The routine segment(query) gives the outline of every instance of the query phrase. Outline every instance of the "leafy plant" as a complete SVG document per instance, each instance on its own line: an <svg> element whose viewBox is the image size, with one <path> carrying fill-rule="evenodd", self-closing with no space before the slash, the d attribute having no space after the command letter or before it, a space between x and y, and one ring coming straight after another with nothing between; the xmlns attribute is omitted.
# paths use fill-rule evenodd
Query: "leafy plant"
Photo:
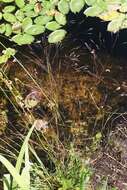
<svg viewBox="0 0 127 190"><path fill-rule="evenodd" d="M30 164L29 160L28 145L28 141L34 128L34 124L29 131L29 132L26 137L21 148L19 155L17 159L16 166L14 167L4 156L0 155L0 162L6 167L10 174L8 174L7 173L4 177L4 190L8 190L18 188L16 189L23 190L29 190L30 188ZM21 172L22 165L24 162L24 155L25 157L25 165ZM10 175L12 176L12 180L10 176Z"/></svg>
<svg viewBox="0 0 127 190"><path fill-rule="evenodd" d="M127 5L126 0L110 0L112 1L106 0L66 0L32 0L28 1L22 0L0 0L2 9L0 15L1 24L0 25L0 33L10 38L11 40L20 45L27 44L31 44L36 39L36 35L43 34L46 30L53 31L48 37L50 43L56 43L61 41L65 37L66 33L65 29L63 28L67 22L67 13L72 12L75 14L79 13L83 8L85 16L98 17L105 21L109 21L108 28L107 26L108 31L115 32L120 31L118 30L127 28L127 19L126 15L127 9ZM63 32L59 32L59 38L54 35L58 35L58 32L55 33L53 32L61 28Z"/></svg>
<svg viewBox="0 0 127 190"><path fill-rule="evenodd" d="M2 55L0 57L0 64L6 63L7 62L10 57L11 59L11 56L14 56L16 52L15 49L10 48L6 48L6 49L2 51Z"/></svg>

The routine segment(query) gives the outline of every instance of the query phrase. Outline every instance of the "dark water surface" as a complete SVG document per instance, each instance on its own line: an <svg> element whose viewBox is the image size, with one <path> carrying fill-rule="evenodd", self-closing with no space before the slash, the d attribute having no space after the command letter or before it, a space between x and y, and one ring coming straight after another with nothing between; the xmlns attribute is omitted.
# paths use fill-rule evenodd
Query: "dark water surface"
<svg viewBox="0 0 127 190"><path fill-rule="evenodd" d="M112 34L106 31L106 24L101 21L93 19L85 19L78 16L74 16L68 25L69 34L65 40L61 43L56 45L48 45L43 36L42 44L36 44L29 46L18 47L12 43L11 47L15 47L19 50L16 55L17 60L9 62L1 67L4 77L12 82L11 91L6 84L1 83L2 91L0 91L1 98L0 107L0 115L3 120L2 112L6 112L7 120L0 123L1 135L1 140L4 136L7 141L12 143L12 140L19 142L19 134L25 134L25 126L31 126L33 119L45 119L49 123L51 127L47 134L47 138L51 140L54 134L59 132L60 141L65 142L74 139L75 145L79 150L86 151L86 137L91 137L98 132L102 132L103 137L101 147L97 152L97 157L101 156L101 162L98 158L93 165L97 173L94 180L96 185L98 175L102 178L109 175L110 179L109 181L111 185L116 185L121 190L125 190L125 180L127 176L122 174L122 172L127 173L126 157L127 139L126 133L127 121L127 61L126 31L122 31L116 34ZM24 108L19 103L16 98L20 94L22 98ZM37 101L37 105L30 107L31 99ZM2 43L7 46L10 45L8 42L1 38ZM124 170L118 168L120 164L124 165ZM108 142L113 139L118 139L113 143ZM115 161L111 162L110 158L115 158ZM112 167L115 167L117 171L112 170ZM4 122L5 126L4 130L2 130ZM120 136L118 130L122 131ZM5 142L3 146L8 147ZM75 23L78 19L78 24ZM121 179L118 181L118 176ZM32 113L33 118L30 117Z"/></svg>

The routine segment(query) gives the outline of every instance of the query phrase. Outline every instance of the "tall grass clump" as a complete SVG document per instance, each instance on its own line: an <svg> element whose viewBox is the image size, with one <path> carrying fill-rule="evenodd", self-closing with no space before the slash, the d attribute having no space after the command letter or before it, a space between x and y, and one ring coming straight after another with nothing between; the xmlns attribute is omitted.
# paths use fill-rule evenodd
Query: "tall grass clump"
<svg viewBox="0 0 127 190"><path fill-rule="evenodd" d="M35 126L33 125L30 129L26 137L25 138L23 143L19 154L17 158L16 164L14 167L9 160L4 157L5 156L0 155L0 159L1 163L5 166L9 173L5 174L4 173L3 182L3 186L4 190L37 190L42 189L46 190L50 189L69 190L84 190L84 188L88 189L87 188L90 184L90 178L92 174L92 173L89 167L83 162L81 158L78 157L73 148L69 150L65 161L62 163L53 159L52 161L54 164L54 170L51 171L47 168L46 168L34 149L28 142L33 131ZM30 161L29 155L33 155L36 161Z"/></svg>

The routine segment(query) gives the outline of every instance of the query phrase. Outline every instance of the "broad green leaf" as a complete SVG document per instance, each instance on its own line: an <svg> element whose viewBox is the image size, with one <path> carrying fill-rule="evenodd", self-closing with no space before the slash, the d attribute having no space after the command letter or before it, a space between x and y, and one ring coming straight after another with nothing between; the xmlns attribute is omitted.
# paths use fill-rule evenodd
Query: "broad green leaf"
<svg viewBox="0 0 127 190"><path fill-rule="evenodd" d="M23 8L25 5L25 0L15 0L16 5L20 8Z"/></svg>
<svg viewBox="0 0 127 190"><path fill-rule="evenodd" d="M56 10L54 9L50 9L52 10L46 11L46 15L50 16L54 16L56 12Z"/></svg>
<svg viewBox="0 0 127 190"><path fill-rule="evenodd" d="M6 36L10 36L12 33L12 26L10 24L6 24L5 29L5 34Z"/></svg>
<svg viewBox="0 0 127 190"><path fill-rule="evenodd" d="M40 15L46 16L44 15L51 16L51 15L47 15L47 10L44 8L39 12L39 16Z"/></svg>
<svg viewBox="0 0 127 190"><path fill-rule="evenodd" d="M114 19L116 20L112 20L108 25L107 29L108 31L116 33L118 31L119 31L122 26L123 20L121 19Z"/></svg>
<svg viewBox="0 0 127 190"><path fill-rule="evenodd" d="M32 10L24 13L26 15L24 16L31 17L32 18L33 16L33 18L37 16L39 14L36 13Z"/></svg>
<svg viewBox="0 0 127 190"><path fill-rule="evenodd" d="M97 0L85 0L86 4L89 5L94 5L92 4L96 3Z"/></svg>
<svg viewBox="0 0 127 190"><path fill-rule="evenodd" d="M60 12L64 14L68 14L69 12L70 6L69 8L69 3L65 0L60 0L58 4L58 9Z"/></svg>
<svg viewBox="0 0 127 190"><path fill-rule="evenodd" d="M2 0L2 2L6 3L10 3L14 1L15 0Z"/></svg>
<svg viewBox="0 0 127 190"><path fill-rule="evenodd" d="M33 21L37 24L42 25L48 24L47 23L53 19L53 17L52 16L48 16L44 15L46 16L39 16Z"/></svg>
<svg viewBox="0 0 127 190"><path fill-rule="evenodd" d="M105 21L111 21L117 18L119 18L119 17L121 13L120 13L116 11L107 11L109 12L105 12L97 16L100 18Z"/></svg>
<svg viewBox="0 0 127 190"><path fill-rule="evenodd" d="M126 13L127 11L127 2L126 2L122 4L121 5L121 6L119 10L121 12Z"/></svg>
<svg viewBox="0 0 127 190"><path fill-rule="evenodd" d="M59 12L56 12L55 16L55 20L61 25L65 25L66 23L66 16L63 14Z"/></svg>
<svg viewBox="0 0 127 190"><path fill-rule="evenodd" d="M0 34L3 34L4 33L6 28L5 25L6 24L0 24Z"/></svg>
<svg viewBox="0 0 127 190"><path fill-rule="evenodd" d="M84 12L85 15L88 16L94 17L97 16L103 12L103 11L100 7L96 6L91 7L87 8Z"/></svg>
<svg viewBox="0 0 127 190"><path fill-rule="evenodd" d="M122 0L106 0L104 1L108 4L117 4L122 3Z"/></svg>
<svg viewBox="0 0 127 190"><path fill-rule="evenodd" d="M47 10L51 10L55 8L53 7L55 7L53 3L49 1L42 1L42 7L43 7Z"/></svg>
<svg viewBox="0 0 127 190"><path fill-rule="evenodd" d="M34 4L29 4L25 5L22 9L22 11L28 12L29 11L33 10L34 8Z"/></svg>
<svg viewBox="0 0 127 190"><path fill-rule="evenodd" d="M52 22L48 22L46 25L46 28L49 30L54 31L60 28L61 28L61 24L60 26L56 21L50 21Z"/></svg>
<svg viewBox="0 0 127 190"><path fill-rule="evenodd" d="M0 58L0 65L5 63L9 60L8 59L7 55L1 55Z"/></svg>
<svg viewBox="0 0 127 190"><path fill-rule="evenodd" d="M2 13L0 11L0 20L2 20Z"/></svg>
<svg viewBox="0 0 127 190"><path fill-rule="evenodd" d="M45 27L41 25L36 24L34 25L33 25L29 27L25 30L24 29L25 33L32 35L37 35L43 33L45 31Z"/></svg>
<svg viewBox="0 0 127 190"><path fill-rule="evenodd" d="M15 10L15 6L10 5L10 6L3 7L5 8L2 10L4 13L8 12L9 13L14 11Z"/></svg>
<svg viewBox="0 0 127 190"><path fill-rule="evenodd" d="M53 5L57 5L59 1L60 0L50 0L50 1Z"/></svg>
<svg viewBox="0 0 127 190"><path fill-rule="evenodd" d="M127 29L127 19L125 19L122 24L121 29Z"/></svg>
<svg viewBox="0 0 127 190"><path fill-rule="evenodd" d="M3 17L7 22L14 23L16 22L16 17L11 13L5 13L4 12Z"/></svg>
<svg viewBox="0 0 127 190"><path fill-rule="evenodd" d="M19 34L14 36L10 39L19 45L30 44L34 41L34 37L33 36L28 34L25 34L21 35L23 34Z"/></svg>
<svg viewBox="0 0 127 190"><path fill-rule="evenodd" d="M21 177L16 169L15 167L14 169L14 167L6 158L1 155L0 156L0 161L7 169L17 183L19 187L23 190L25 190L27 188L27 184L25 184L25 182L23 178L24 177Z"/></svg>
<svg viewBox="0 0 127 190"><path fill-rule="evenodd" d="M57 30L51 33L48 37L48 42L51 43L56 43L61 42L64 38L67 32L65 30L61 29L59 30Z"/></svg>
<svg viewBox="0 0 127 190"><path fill-rule="evenodd" d="M30 4L34 4L38 2L38 0L29 0Z"/></svg>
<svg viewBox="0 0 127 190"><path fill-rule="evenodd" d="M9 59L10 57L15 55L16 51L15 49L11 48L7 48L1 52L3 53L3 54L8 56Z"/></svg>
<svg viewBox="0 0 127 190"><path fill-rule="evenodd" d="M108 10L107 9L107 5L105 1L103 0L96 0L98 1L94 4L96 5L102 9L104 11Z"/></svg>
<svg viewBox="0 0 127 190"><path fill-rule="evenodd" d="M15 15L17 19L17 20L22 21L24 18L24 14L22 10L17 10L15 14Z"/></svg>
<svg viewBox="0 0 127 190"><path fill-rule="evenodd" d="M83 0L71 0L70 4L70 8L73 13L79 13L81 11L85 4L85 1Z"/></svg>
<svg viewBox="0 0 127 190"><path fill-rule="evenodd" d="M23 30L25 30L31 26L32 26L32 22L33 23L31 18L27 17L23 19L22 26Z"/></svg>

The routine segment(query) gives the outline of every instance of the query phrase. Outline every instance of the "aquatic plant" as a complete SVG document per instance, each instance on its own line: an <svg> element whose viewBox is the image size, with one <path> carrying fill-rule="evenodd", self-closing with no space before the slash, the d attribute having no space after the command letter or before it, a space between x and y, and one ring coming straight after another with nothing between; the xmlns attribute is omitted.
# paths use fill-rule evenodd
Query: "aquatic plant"
<svg viewBox="0 0 127 190"><path fill-rule="evenodd" d="M1 3L0 8L1 6L0 18L1 22L0 27L0 34L7 36L11 41L13 41L19 45L30 44L36 40L36 36L42 34L47 30L51 32L48 37L49 43L55 43L59 42L63 40L67 32L65 26L67 23L67 15L71 12L76 14L83 10L84 11L84 15L94 17L98 17L105 21L109 21L108 26L108 31L115 32L120 31L118 30L127 28L127 20L126 16L127 8L127 4L126 0L95 0L55 0L14 0L0 0Z"/></svg>
<svg viewBox="0 0 127 190"><path fill-rule="evenodd" d="M0 57L0 64L6 63L8 60L10 58L15 55L16 51L15 49L11 48L6 48L6 49L2 51L2 55Z"/></svg>

